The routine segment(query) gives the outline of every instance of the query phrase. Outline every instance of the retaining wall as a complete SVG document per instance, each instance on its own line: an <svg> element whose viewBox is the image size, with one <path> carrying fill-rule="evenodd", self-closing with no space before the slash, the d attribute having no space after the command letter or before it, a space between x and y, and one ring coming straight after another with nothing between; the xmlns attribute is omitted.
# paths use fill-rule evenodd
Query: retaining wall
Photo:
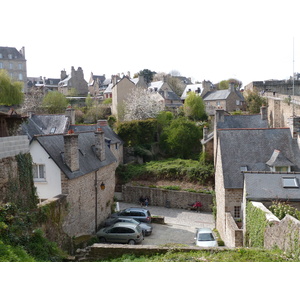
<svg viewBox="0 0 300 300"><path fill-rule="evenodd" d="M1 137L0 140L0 159L4 158L11 157L18 155L20 153L28 153L29 151L29 141L26 135L21 135L23 136L17 136Z"/></svg>
<svg viewBox="0 0 300 300"><path fill-rule="evenodd" d="M145 197L149 197L150 201L150 205L156 206L160 206L170 208L174 208L185 209L190 208L190 204L194 204L195 202L200 201L202 205L201 211L206 212L212 212L213 198L211 194L206 194L189 192L185 191L177 191L164 189L144 187L140 186L133 186L129 184L122 186L122 197L124 202L134 203L138 204L141 196Z"/></svg>

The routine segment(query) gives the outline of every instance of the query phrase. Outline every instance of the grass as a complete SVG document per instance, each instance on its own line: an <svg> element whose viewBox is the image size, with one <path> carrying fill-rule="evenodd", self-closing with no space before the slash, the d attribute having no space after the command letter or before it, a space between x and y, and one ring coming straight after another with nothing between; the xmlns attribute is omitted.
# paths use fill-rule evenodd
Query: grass
<svg viewBox="0 0 300 300"><path fill-rule="evenodd" d="M209 250L186 252L181 252L173 248L168 253L160 255L148 256L138 256L127 254L109 261L112 262L299 262L300 260L288 255L279 249L269 250L258 248L245 248L214 250Z"/></svg>

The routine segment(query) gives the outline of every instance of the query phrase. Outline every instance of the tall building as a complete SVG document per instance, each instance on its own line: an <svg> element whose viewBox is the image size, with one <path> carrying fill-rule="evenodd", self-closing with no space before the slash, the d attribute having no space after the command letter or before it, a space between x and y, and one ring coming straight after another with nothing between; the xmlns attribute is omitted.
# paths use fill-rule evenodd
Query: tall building
<svg viewBox="0 0 300 300"><path fill-rule="evenodd" d="M4 69L6 70L13 81L19 81L23 83L23 91L26 92L27 90L27 71L25 55L25 47L22 47L22 49L18 51L16 48L12 47L1 47L0 45L0 69Z"/></svg>

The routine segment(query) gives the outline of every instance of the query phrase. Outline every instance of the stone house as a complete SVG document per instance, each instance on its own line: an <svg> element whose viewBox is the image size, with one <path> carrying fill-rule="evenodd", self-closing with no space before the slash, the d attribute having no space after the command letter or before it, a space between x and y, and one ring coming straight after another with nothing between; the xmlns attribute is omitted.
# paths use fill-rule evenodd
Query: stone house
<svg viewBox="0 0 300 300"><path fill-rule="evenodd" d="M300 164L300 152L297 143L297 139L292 136L290 128L268 128L266 118L262 119L259 115L247 116L229 116L225 115L223 110L216 110L214 138L215 189L216 193L217 209L217 220L216 224L222 238L228 246L233 247L243 245L243 231L236 226L235 220L243 218L243 209L242 205L245 191L244 190L246 172L267 172L271 173L284 172L288 178L292 172L298 172ZM260 189L261 197L266 192L265 189ZM262 116L266 116L265 112Z"/></svg>
<svg viewBox="0 0 300 300"><path fill-rule="evenodd" d="M59 134L35 136L30 145L30 150L34 164L33 166L35 183L39 197L43 199L49 199L61 194L66 195L69 210L63 222L63 231L72 237L91 234L96 231L99 225L110 215L113 202L115 183L115 170L117 166L117 160L109 148L105 141L104 132L99 128L96 132L90 132L74 133L70 131L66 134Z"/></svg>
<svg viewBox="0 0 300 300"><path fill-rule="evenodd" d="M195 92L197 94L201 95L201 94L203 90L202 83L197 83L199 84L190 84L186 85L186 86L181 96L181 99L184 104L184 101L188 95L189 92Z"/></svg>
<svg viewBox="0 0 300 300"><path fill-rule="evenodd" d="M25 54L25 47L22 47L22 49L18 51L16 48L12 47L0 47L0 69L3 69L7 71L11 79L15 81L19 81L23 83L23 92L26 93L27 91L27 70Z"/></svg>
<svg viewBox="0 0 300 300"><path fill-rule="evenodd" d="M105 81L106 80L105 75L94 75L92 72L88 83L88 91L91 96L103 99L103 84Z"/></svg>
<svg viewBox="0 0 300 300"><path fill-rule="evenodd" d="M76 71L72 65L71 71L71 74L67 75L66 71L65 70L61 71L61 79L58 85L58 91L63 94L67 96L71 94L70 93L73 89L76 90L77 96L79 96L86 97L88 93L88 84L84 78L84 76L82 68L80 66Z"/></svg>
<svg viewBox="0 0 300 300"><path fill-rule="evenodd" d="M216 108L222 108L226 111L230 112L242 110L245 110L245 100L241 92L234 87L234 83L230 83L228 90L210 90L204 89L201 95L205 103L206 111L208 115L214 115Z"/></svg>
<svg viewBox="0 0 300 300"><path fill-rule="evenodd" d="M48 78L40 76L41 77L28 77L27 80L27 90L29 91L33 89L37 89L42 90L43 94L45 94L50 91L58 91L58 85L61 80L58 78Z"/></svg>

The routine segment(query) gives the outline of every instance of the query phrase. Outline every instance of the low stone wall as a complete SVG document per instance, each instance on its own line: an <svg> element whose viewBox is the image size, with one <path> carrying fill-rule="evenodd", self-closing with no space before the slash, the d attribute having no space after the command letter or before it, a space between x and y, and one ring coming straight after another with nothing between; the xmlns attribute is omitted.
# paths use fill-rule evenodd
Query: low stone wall
<svg viewBox="0 0 300 300"><path fill-rule="evenodd" d="M199 200L202 204L201 211L206 212L212 212L213 198L211 194L206 194L189 192L185 191L177 191L157 188L153 188L138 186L133 186L128 184L122 186L122 200L125 202L134 203L138 204L141 196L145 197L149 197L150 201L149 204L155 206L160 206L170 208L174 208L187 209L191 207L189 205L193 204Z"/></svg>
<svg viewBox="0 0 300 300"><path fill-rule="evenodd" d="M84 249L79 249L76 251L75 258L76 261L89 262L102 260L106 260L114 258L120 257L125 254L132 254L138 256L149 256L157 254L162 254L166 253L171 250L174 251L186 252L195 251L209 251L216 248L205 248L205 249L194 246L188 247L172 247L174 248L157 246L145 245L133 245L101 244L95 244L91 246ZM218 248L217 251L224 251Z"/></svg>
<svg viewBox="0 0 300 300"><path fill-rule="evenodd" d="M13 157L19 154L20 153L28 153L29 151L29 141L27 137L28 136L23 135L21 136L17 136L1 137L0 140L0 159L8 157Z"/></svg>
<svg viewBox="0 0 300 300"><path fill-rule="evenodd" d="M238 228L235 221L232 216L231 213L227 213L225 214L226 216L226 233L225 231L226 238L224 238L224 241L227 247L233 248L236 247L242 247L243 245L243 230Z"/></svg>
<svg viewBox="0 0 300 300"><path fill-rule="evenodd" d="M292 251L297 250L297 246L299 252L300 236L300 221L289 215L286 215L280 222L271 226L267 228L265 232L264 247L268 249L271 249L276 246L285 251L289 250Z"/></svg>

